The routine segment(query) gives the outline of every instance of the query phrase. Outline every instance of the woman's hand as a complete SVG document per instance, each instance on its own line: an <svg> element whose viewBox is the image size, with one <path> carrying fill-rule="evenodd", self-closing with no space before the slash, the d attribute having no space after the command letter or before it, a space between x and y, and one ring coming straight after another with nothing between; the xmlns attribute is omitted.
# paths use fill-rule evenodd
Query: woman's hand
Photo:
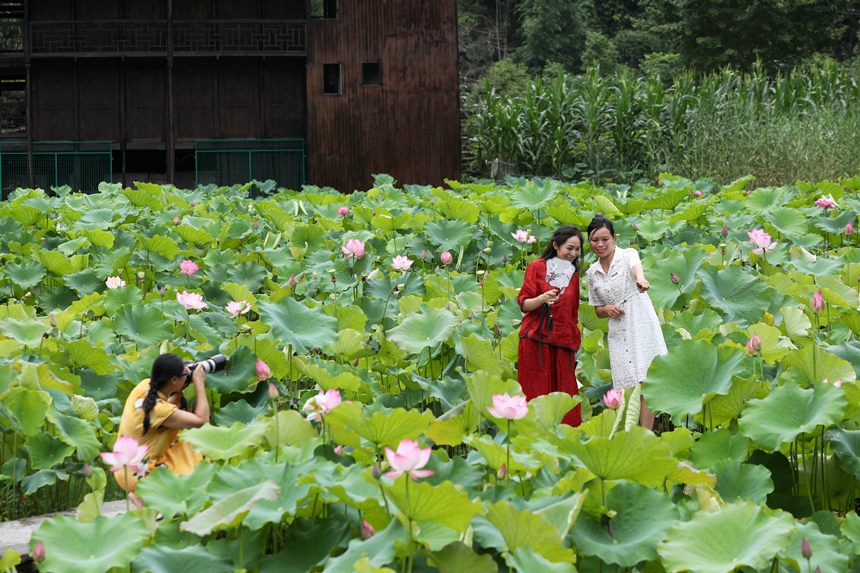
<svg viewBox="0 0 860 573"><path fill-rule="evenodd" d="M650 288L650 284L648 280L643 277L636 280L636 285L640 293L644 293Z"/></svg>
<svg viewBox="0 0 860 573"><path fill-rule="evenodd" d="M601 309L601 312L597 312L599 317L606 317L616 319L620 318L624 313L623 309L618 306L614 305L606 305L597 308Z"/></svg>
<svg viewBox="0 0 860 573"><path fill-rule="evenodd" d="M555 288L547 291L535 298L541 301L541 304L547 304L552 305L556 301L558 297L559 289Z"/></svg>
<svg viewBox="0 0 860 573"><path fill-rule="evenodd" d="M556 301L558 297L559 289L553 288L533 298L525 299L522 301L521 308L522 312L525 313L533 311L539 308L544 304L552 305L552 303Z"/></svg>

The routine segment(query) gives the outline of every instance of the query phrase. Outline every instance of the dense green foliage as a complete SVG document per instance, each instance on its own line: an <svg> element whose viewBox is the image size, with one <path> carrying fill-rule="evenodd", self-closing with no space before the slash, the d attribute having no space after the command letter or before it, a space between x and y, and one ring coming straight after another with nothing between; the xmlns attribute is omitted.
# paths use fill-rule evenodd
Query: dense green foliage
<svg viewBox="0 0 860 573"><path fill-rule="evenodd" d="M660 185L611 190L544 180L400 188L383 175L372 189L347 196L314 188L251 199L247 187L183 190L143 183L131 188L105 184L96 196L17 190L0 209L3 267L0 279L0 483L5 517L23 497L44 496L92 464L88 494L75 517L49 519L33 536L45 545L44 570L160 570L360 571L598 571L617 566L628 571L748 571L849 570L860 552L860 518L853 510L860 467L858 243L859 179L747 190L749 178L721 187L663 174ZM559 222L584 226L598 210L615 218L619 243L639 246L670 351L655 360L641 391L664 420L659 436L632 426L629 414L603 409L600 399L609 381L606 326L586 303L580 309L583 343L577 359L586 424L577 429L558 424L575 399L556 393L530 402L527 416L511 422L491 416L492 395L519 392L515 374L519 312L515 299L526 265ZM164 350L197 359L221 351L232 356L229 370L207 377L214 424L181 433L208 457L188 478L158 469L138 485L149 508L109 519L99 515L106 473L95 456L112 447L122 400ZM392 466L382 452L406 438L432 449L427 478L379 477ZM299 410L318 390L339 391L345 401L313 422ZM772 235L774 244L756 253L747 233L757 228ZM176 297L186 290L204 295L203 309L187 309ZM224 306L233 299L251 303L249 314L230 316ZM272 378L258 383L257 358L270 365ZM511 235L527 228L539 242L519 244ZM200 264L193 276L179 274L183 259ZM394 256L408 256L411 268L393 269ZM808 562L800 552L804 538L814 550ZM762 342L756 354L745 351L754 335ZM127 285L108 288L106 277L121 277ZM454 254L448 266L439 261L443 250ZM11 567L17 558L9 552L0 562ZM347 240L358 254L346 258Z"/></svg>
<svg viewBox="0 0 860 573"><path fill-rule="evenodd" d="M628 71L606 76L592 70L582 76L562 76L525 84L520 95L502 96L489 85L468 111L470 119L466 129L473 174L489 175L496 158L508 173L552 176L570 179L588 178L596 182L630 183L643 179L653 182L661 171L679 172L694 178L712 177L722 184L751 173L761 185L777 184L798 177L811 180L842 177L860 171L860 89L856 78L832 62L808 71L770 77L759 69L746 74L726 70L698 77L691 73L676 76L668 86L658 77L637 77Z"/></svg>

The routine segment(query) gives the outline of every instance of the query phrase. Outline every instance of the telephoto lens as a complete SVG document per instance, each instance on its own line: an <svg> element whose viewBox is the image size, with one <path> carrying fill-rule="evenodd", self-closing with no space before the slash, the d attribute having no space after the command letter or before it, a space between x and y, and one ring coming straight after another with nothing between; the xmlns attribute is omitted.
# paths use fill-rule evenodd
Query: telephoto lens
<svg viewBox="0 0 860 573"><path fill-rule="evenodd" d="M198 362L189 366L192 373L196 367L200 366L207 374L223 370L226 366L228 358L222 354L217 354L209 358Z"/></svg>

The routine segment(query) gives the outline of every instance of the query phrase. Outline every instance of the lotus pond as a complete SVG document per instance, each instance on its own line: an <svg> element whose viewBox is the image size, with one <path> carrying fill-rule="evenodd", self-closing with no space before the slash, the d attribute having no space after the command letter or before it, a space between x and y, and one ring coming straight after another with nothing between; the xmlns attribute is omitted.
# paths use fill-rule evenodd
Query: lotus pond
<svg viewBox="0 0 860 573"><path fill-rule="evenodd" d="M860 571L860 516L854 511L860 467L860 339L860 241L856 233L860 178L757 188L749 177L724 186L664 174L656 186L609 187L531 179L403 187L380 175L371 189L347 195L311 186L297 193L263 184L190 190L141 183L129 188L104 183L96 195L18 189L0 208L0 429L0 519L16 519L37 499L79 504L76 517L53 517L34 533L43 571L431 571L480 573L502 571ZM660 431L652 433L628 423L623 409L606 409L601 397L611 387L605 323L583 300L580 312L583 343L577 359L585 424L576 429L559 423L578 399L556 393L532 401L521 419L498 418L493 396L519 393L515 370L520 312L515 300L526 263L538 255L554 228L563 222L585 227L596 211L615 220L619 244L638 246L670 352L654 361L641 391L660 416ZM207 456L189 477L157 469L137 486L147 507L110 518L101 515L102 502L118 493L98 454L113 448L123 401L162 351L197 360L222 352L230 357L229 369L206 377L213 423L180 434ZM14 568L21 556L6 550L0 569Z"/></svg>

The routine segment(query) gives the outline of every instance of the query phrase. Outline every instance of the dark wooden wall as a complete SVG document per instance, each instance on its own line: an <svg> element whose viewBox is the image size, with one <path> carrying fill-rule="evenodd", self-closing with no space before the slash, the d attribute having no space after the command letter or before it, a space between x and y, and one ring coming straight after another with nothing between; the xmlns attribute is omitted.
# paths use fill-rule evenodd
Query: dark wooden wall
<svg viewBox="0 0 860 573"><path fill-rule="evenodd" d="M458 84L456 0L340 0L338 18L311 20L308 32L309 40L307 82L309 183L333 187L346 192L370 187L373 173L389 173L402 184L441 184L444 178L459 178L460 171L459 88ZM323 95L323 64L342 64L342 95ZM381 86L362 86L362 62L381 63Z"/></svg>

